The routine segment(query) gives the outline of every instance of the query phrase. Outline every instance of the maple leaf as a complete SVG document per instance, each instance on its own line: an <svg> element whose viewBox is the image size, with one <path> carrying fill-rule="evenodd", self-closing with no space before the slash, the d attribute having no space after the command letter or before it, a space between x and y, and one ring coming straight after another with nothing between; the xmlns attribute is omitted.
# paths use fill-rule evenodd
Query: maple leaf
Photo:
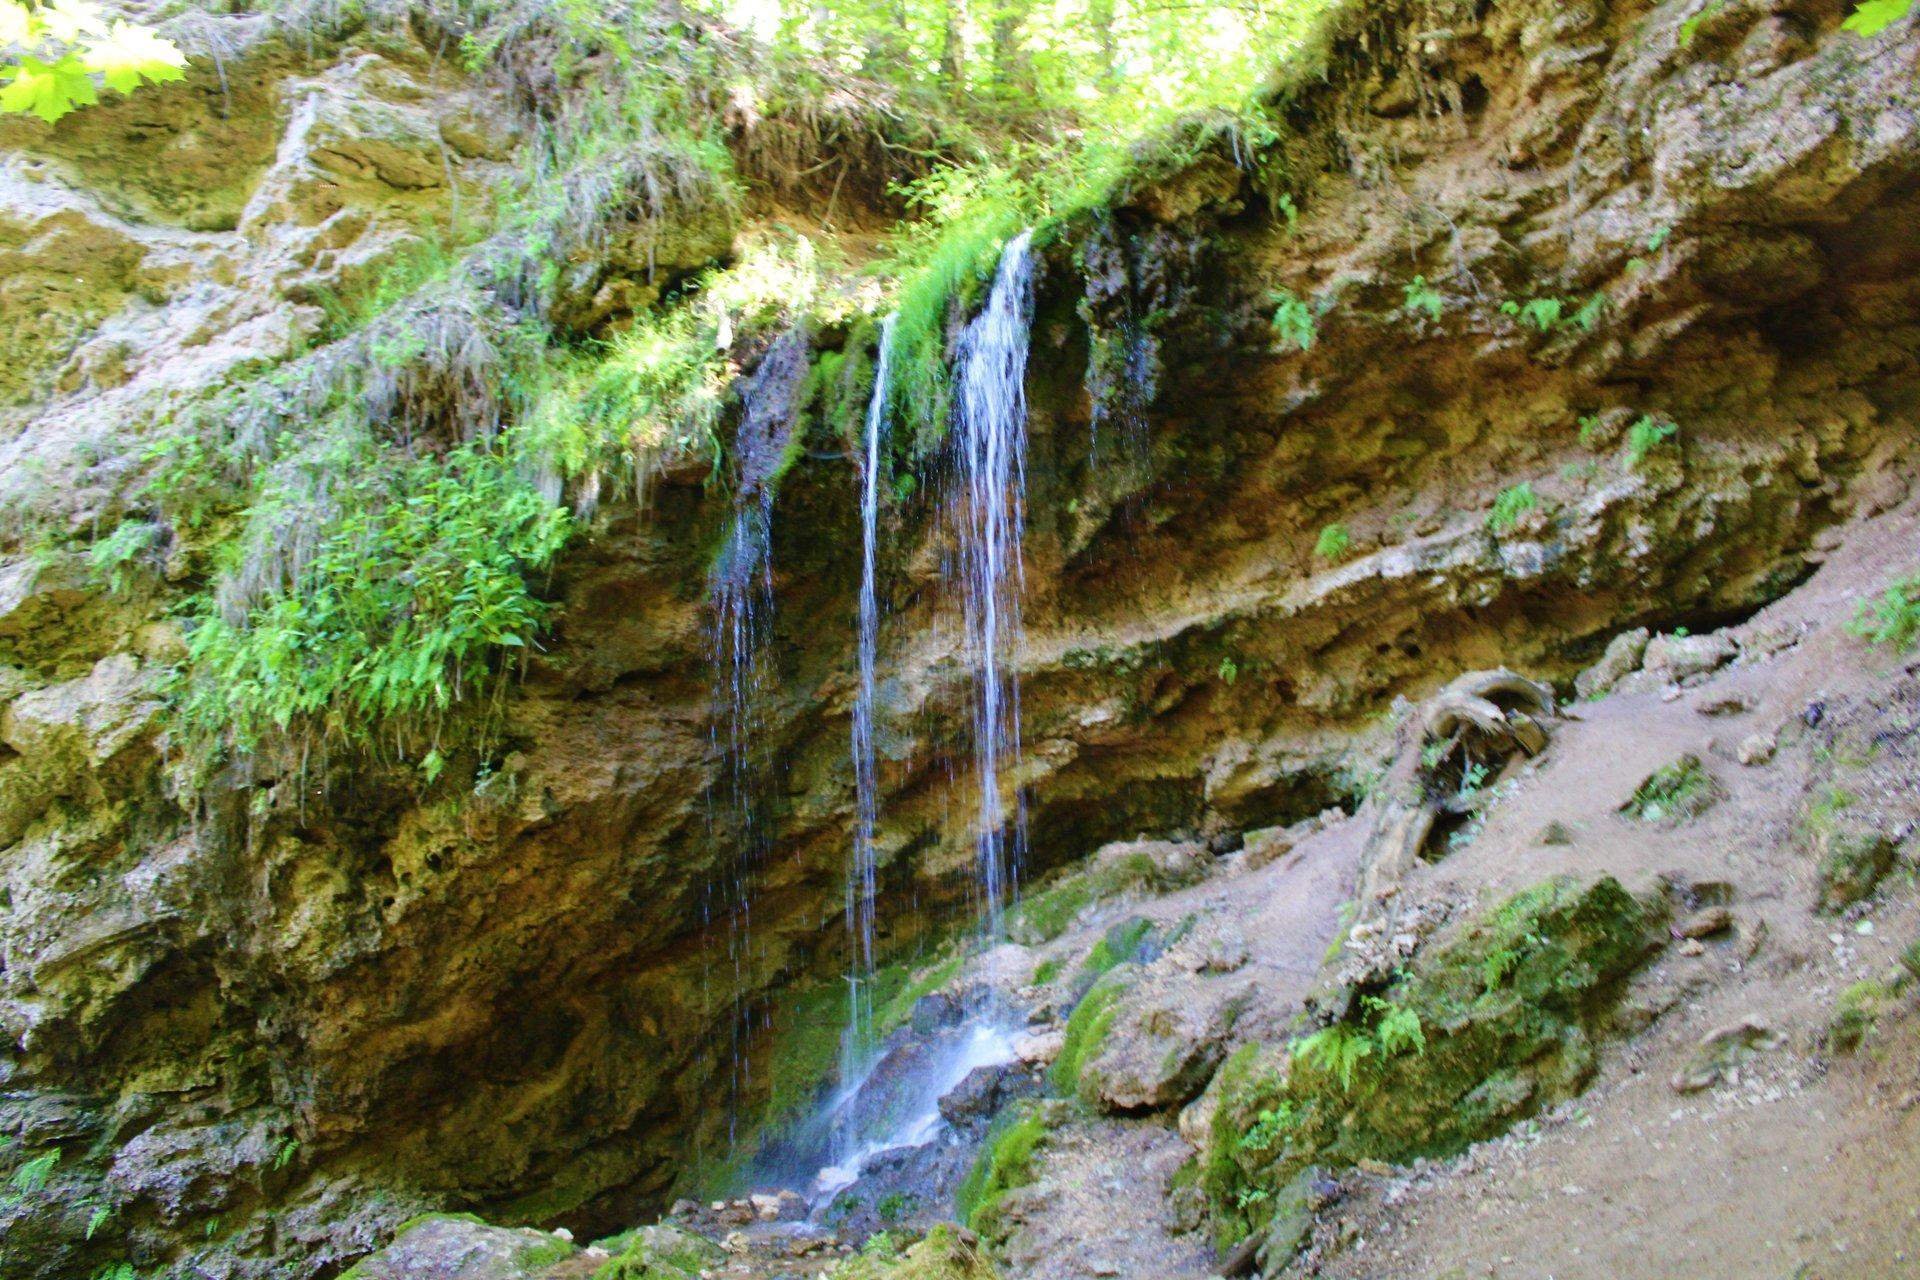
<svg viewBox="0 0 1920 1280"><path fill-rule="evenodd" d="M144 80L156 83L182 80L186 57L175 44L144 27L119 19L104 36L90 45L85 52L85 65L88 70L99 72L107 86L122 93L131 93Z"/></svg>
<svg viewBox="0 0 1920 1280"><path fill-rule="evenodd" d="M107 28L96 6L87 0L54 0L38 7L37 16L49 34L56 39L69 44L76 42L82 37L104 35Z"/></svg>
<svg viewBox="0 0 1920 1280"><path fill-rule="evenodd" d="M31 46L39 39L39 22L30 9L14 0L0 0L0 46L16 45Z"/></svg>
<svg viewBox="0 0 1920 1280"><path fill-rule="evenodd" d="M1863 0L1842 24L1842 28L1863 37L1876 35L1911 10L1914 0Z"/></svg>
<svg viewBox="0 0 1920 1280"><path fill-rule="evenodd" d="M77 106L95 103L98 99L95 86L78 59L69 53L50 64L30 55L23 55L19 65L12 69L10 82L0 92L0 111L32 113L51 125Z"/></svg>

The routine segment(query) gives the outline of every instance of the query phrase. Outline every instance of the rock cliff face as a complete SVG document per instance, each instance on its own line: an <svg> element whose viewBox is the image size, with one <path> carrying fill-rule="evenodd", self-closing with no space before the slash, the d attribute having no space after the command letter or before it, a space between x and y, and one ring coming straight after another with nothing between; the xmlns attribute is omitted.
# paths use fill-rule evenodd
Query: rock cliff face
<svg viewBox="0 0 1920 1280"><path fill-rule="evenodd" d="M706 572L728 510L693 474L664 476L645 510L609 503L559 566L555 629L511 695L500 768L436 790L350 760L263 762L201 784L177 767L166 706L182 643L168 609L209 575L179 531L153 530L154 575L110 583L71 538L140 517L126 497L172 413L212 382L256 378L330 336L327 306L418 251L420 221L485 199L529 125L507 88L457 71L431 22L347 24L309 45L263 18L202 14L187 23L197 69L187 82L79 113L53 128L9 122L0 133L0 492L10 519L0 585L0 1122L18 1158L58 1149L47 1193L0 1204L7 1275L77 1277L120 1257L234 1277L330 1273L423 1207L476 1208L511 1222L624 1225L725 1149L729 1117L767 1104L767 1031L795 1031L777 994L843 965L838 914L853 785L846 747L857 545L853 472L832 441L811 440L774 507L771 673L757 727L769 852L756 877L750 943L735 946L709 909L737 854L716 823ZM1139 833L1225 841L1356 797L1383 758L1393 701L1500 663L1567 680L1624 628L1738 619L1807 576L1830 527L1905 498L1920 370L1920 38L1911 19L1870 43L1840 31L1837 3L1494 3L1378 7L1337 29L1320 76L1280 89L1288 131L1270 147L1210 133L1046 245L1034 339L1023 695L1033 871ZM891 953L908 950L965 896L968 686L930 502L889 512L881 651L882 924ZM727 253L732 214L707 212L663 242L594 237L570 265L571 323L584 328L650 302L665 279ZM1272 321L1280 295L1311 316L1304 335Z"/></svg>

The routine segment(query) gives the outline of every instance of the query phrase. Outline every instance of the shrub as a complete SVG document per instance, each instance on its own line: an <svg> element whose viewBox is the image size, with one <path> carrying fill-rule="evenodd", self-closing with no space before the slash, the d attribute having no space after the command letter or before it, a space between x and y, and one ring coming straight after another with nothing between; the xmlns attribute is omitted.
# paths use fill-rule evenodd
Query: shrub
<svg viewBox="0 0 1920 1280"><path fill-rule="evenodd" d="M567 537L569 522L499 455L466 445L439 459L408 460L379 449L328 450L315 460L304 487L283 485L255 506L252 534L240 550L239 581L257 583L257 602L202 599L187 641L193 672L179 698L181 719L202 744L250 753L273 735L310 730L322 743L394 748L401 757L418 754L430 781L443 763L438 733L454 706L498 670L497 660L532 644L549 614L528 579L546 566Z"/></svg>

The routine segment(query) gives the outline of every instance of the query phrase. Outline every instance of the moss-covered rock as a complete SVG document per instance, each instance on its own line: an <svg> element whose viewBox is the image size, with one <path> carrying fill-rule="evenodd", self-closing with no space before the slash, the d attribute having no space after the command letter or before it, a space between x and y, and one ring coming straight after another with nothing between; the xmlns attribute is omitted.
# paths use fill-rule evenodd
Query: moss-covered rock
<svg viewBox="0 0 1920 1280"><path fill-rule="evenodd" d="M664 1223L635 1229L597 1244L614 1256L595 1273L595 1280L694 1280L723 1261L724 1255L719 1247L706 1238Z"/></svg>
<svg viewBox="0 0 1920 1280"><path fill-rule="evenodd" d="M1411 971L1387 989L1350 999L1344 1019L1288 1045L1246 1045L1221 1068L1202 1178L1222 1237L1233 1240L1267 1227L1277 1192L1310 1164L1345 1165L1366 1158L1394 1161L1451 1154L1582 1088L1595 1067L1592 1033L1625 979L1657 949L1665 900L1636 898L1610 877L1585 885L1561 878L1524 891L1416 960Z"/></svg>
<svg viewBox="0 0 1920 1280"><path fill-rule="evenodd" d="M468 1214L436 1214L418 1218L403 1226L391 1244L352 1267L341 1280L533 1280L579 1252L568 1240L540 1231L493 1226Z"/></svg>
<svg viewBox="0 0 1920 1280"><path fill-rule="evenodd" d="M1818 874L1820 903L1826 910L1839 911L1870 896L1894 865L1898 848L1895 841L1885 833L1871 827L1850 824L1824 828L1816 839L1820 858Z"/></svg>
<svg viewBox="0 0 1920 1280"><path fill-rule="evenodd" d="M901 1252L887 1232L873 1237L863 1252L843 1262L830 1273L832 1280L998 1280L998 1273L972 1233L949 1224L939 1224L920 1242Z"/></svg>
<svg viewBox="0 0 1920 1280"><path fill-rule="evenodd" d="M958 1216L975 1230L991 1237L997 1229L1000 1204L1008 1192L1031 1183L1035 1178L1034 1157L1052 1129L1051 1113L1045 1105L1027 1105L1006 1111L991 1129L969 1173L955 1194L955 1209Z"/></svg>

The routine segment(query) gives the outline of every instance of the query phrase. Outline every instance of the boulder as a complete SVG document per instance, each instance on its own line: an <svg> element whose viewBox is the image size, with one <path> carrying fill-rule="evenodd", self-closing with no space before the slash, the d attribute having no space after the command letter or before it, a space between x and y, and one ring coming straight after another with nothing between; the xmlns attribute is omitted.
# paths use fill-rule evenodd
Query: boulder
<svg viewBox="0 0 1920 1280"><path fill-rule="evenodd" d="M407 1225L390 1245L358 1263L346 1275L353 1280L533 1280L578 1252L568 1240L539 1230L496 1227L468 1215L432 1215Z"/></svg>

